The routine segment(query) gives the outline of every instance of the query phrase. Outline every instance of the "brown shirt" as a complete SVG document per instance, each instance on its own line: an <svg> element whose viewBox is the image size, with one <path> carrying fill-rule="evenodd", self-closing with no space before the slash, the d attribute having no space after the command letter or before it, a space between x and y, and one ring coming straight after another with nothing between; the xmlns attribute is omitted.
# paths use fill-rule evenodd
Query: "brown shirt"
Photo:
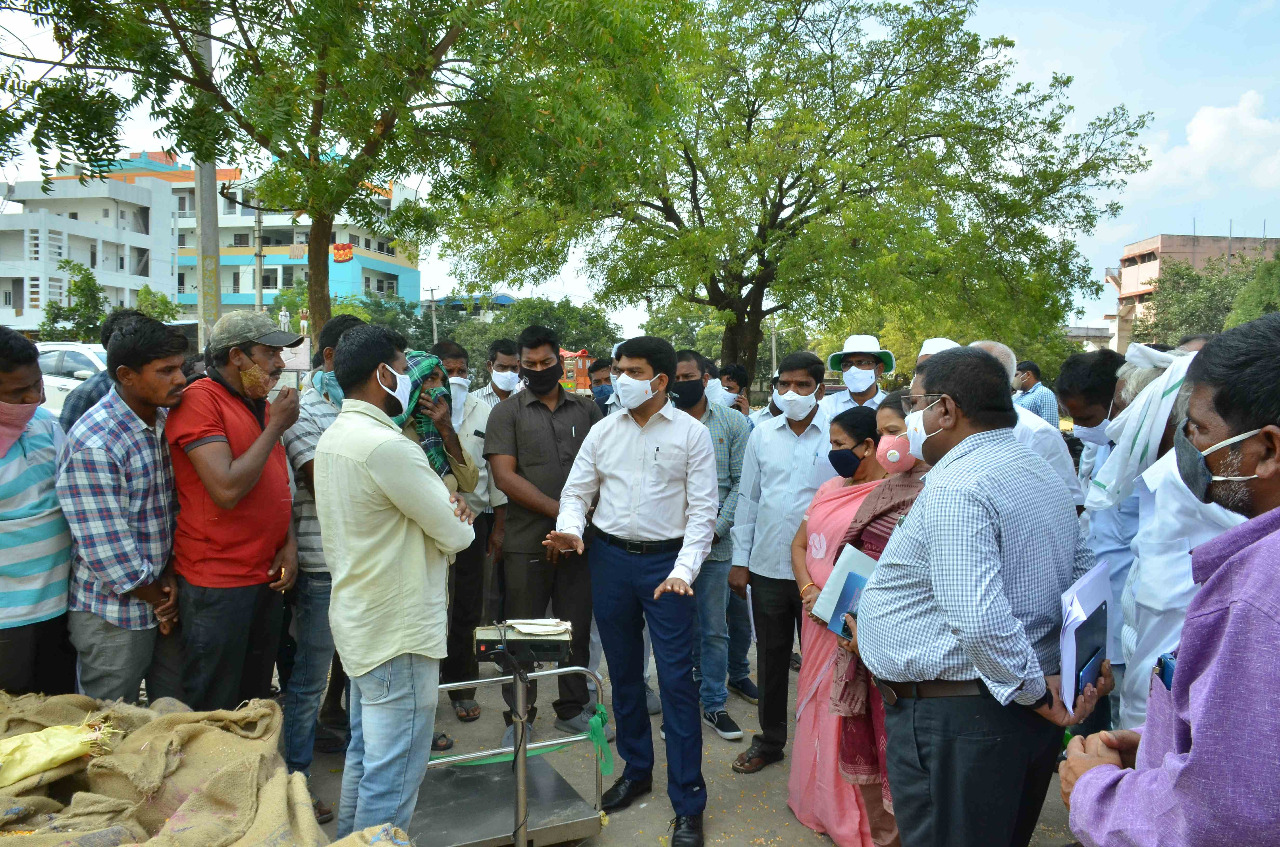
<svg viewBox="0 0 1280 847"><path fill-rule="evenodd" d="M579 450L591 427L603 416L593 399L562 391L554 412L526 389L511 396L493 408L487 424L484 450L486 458L495 454L514 456L516 460L516 472L537 487L543 494L557 501ZM510 500L508 504L504 552L542 553L545 536L555 529L555 519L529 510Z"/></svg>

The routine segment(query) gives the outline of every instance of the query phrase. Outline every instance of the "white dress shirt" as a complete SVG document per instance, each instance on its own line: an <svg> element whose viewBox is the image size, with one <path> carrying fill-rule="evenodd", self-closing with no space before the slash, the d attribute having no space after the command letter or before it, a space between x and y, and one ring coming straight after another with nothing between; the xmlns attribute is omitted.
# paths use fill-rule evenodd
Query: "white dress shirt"
<svg viewBox="0 0 1280 847"><path fill-rule="evenodd" d="M1144 724L1152 670L1159 655L1177 648L1189 604L1199 589L1192 577L1192 550L1245 521L1245 517L1215 504L1203 504L1188 489L1177 472L1175 451L1169 450L1135 481L1139 500L1139 528L1133 544L1135 556L1122 596L1124 624L1120 637L1126 668L1120 687L1121 711L1118 727L1129 729Z"/></svg>
<svg viewBox="0 0 1280 847"><path fill-rule="evenodd" d="M748 567L753 574L780 579L794 579L790 556L790 545L818 487L836 475L829 459L829 418L820 407L803 434L796 436L784 414L757 423L748 442L740 485L738 507L732 531L734 566Z"/></svg>
<svg viewBox="0 0 1280 847"><path fill-rule="evenodd" d="M582 537L589 508L600 497L591 523L600 531L631 541L654 541L684 538L670 575L692 585L712 546L719 507L717 468L713 443L707 427L668 403L640 427L629 412L609 415L594 425L584 440L561 492L557 530Z"/></svg>
<svg viewBox="0 0 1280 847"><path fill-rule="evenodd" d="M879 389L876 394L865 403L859 403L853 399L851 392L846 388L841 388L840 390L826 395L820 402L820 406L826 413L829 419L833 418L840 413L849 409L862 406L873 410L877 410L887 395L883 389Z"/></svg>
<svg viewBox="0 0 1280 847"><path fill-rule="evenodd" d="M1081 487L1074 464L1061 431L1033 412L1015 405L1018 421L1014 429L1014 436L1022 444L1048 462L1070 491L1073 503L1078 506L1084 505L1084 493Z"/></svg>
<svg viewBox="0 0 1280 847"><path fill-rule="evenodd" d="M765 406L752 412L747 416L752 428L759 426L761 422L769 420L774 416L767 401Z"/></svg>
<svg viewBox="0 0 1280 847"><path fill-rule="evenodd" d="M478 468L478 480L473 492L462 492L462 497L469 507L478 514L492 512L494 507L505 505L508 499L491 481L490 466L484 455L485 432L491 407L487 400L478 396L478 392L470 392L464 401L462 421L454 428L462 447Z"/></svg>

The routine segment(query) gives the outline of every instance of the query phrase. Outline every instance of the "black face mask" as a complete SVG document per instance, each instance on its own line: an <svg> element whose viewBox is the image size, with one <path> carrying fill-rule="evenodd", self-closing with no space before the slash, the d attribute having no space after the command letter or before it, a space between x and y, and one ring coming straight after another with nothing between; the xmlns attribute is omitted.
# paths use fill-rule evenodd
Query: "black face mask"
<svg viewBox="0 0 1280 847"><path fill-rule="evenodd" d="M541 397L553 393L564 372L562 363L558 361L554 366L541 370L532 370L522 367L520 369L520 375L534 395Z"/></svg>
<svg viewBox="0 0 1280 847"><path fill-rule="evenodd" d="M862 460L852 449L841 449L829 451L829 459L835 471L842 477L848 479L853 477L856 473Z"/></svg>
<svg viewBox="0 0 1280 847"><path fill-rule="evenodd" d="M684 410L690 409L697 405L705 395L705 387L701 380L675 381L668 386L668 392L677 408Z"/></svg>

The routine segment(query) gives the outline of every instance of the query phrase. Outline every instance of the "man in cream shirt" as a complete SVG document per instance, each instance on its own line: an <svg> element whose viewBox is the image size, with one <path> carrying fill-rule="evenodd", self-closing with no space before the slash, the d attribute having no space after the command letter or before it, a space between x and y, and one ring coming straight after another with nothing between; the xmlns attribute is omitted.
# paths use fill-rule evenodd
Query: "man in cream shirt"
<svg viewBox="0 0 1280 847"><path fill-rule="evenodd" d="M404 830L411 819L430 754L438 692L440 660L446 656L448 558L473 542L473 528L456 514L447 489L419 446L403 435L390 416L400 413L411 394L402 336L382 326L358 326L344 333L335 352L334 372L346 399L336 420L319 440L314 458L315 493L325 555L332 577L330 620L334 643L351 680L350 739L344 772L338 822L339 837L388 821Z"/></svg>

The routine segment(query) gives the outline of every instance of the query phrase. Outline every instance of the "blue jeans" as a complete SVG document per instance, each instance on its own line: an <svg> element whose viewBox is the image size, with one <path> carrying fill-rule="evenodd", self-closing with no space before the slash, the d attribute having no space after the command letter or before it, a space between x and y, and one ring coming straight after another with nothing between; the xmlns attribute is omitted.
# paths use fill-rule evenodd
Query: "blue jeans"
<svg viewBox="0 0 1280 847"><path fill-rule="evenodd" d="M351 677L350 718L351 735L344 767L338 817L338 839L365 828L389 822L407 831L429 760L438 698L439 660L416 654L401 654L364 674Z"/></svg>
<svg viewBox="0 0 1280 847"><path fill-rule="evenodd" d="M698 637L695 643L695 678L700 682L700 698L703 711L715 712L723 709L727 701L728 693L726 684L730 641L727 613L730 592L728 584L729 561L705 560L694 585L697 614Z"/></svg>
<svg viewBox="0 0 1280 847"><path fill-rule="evenodd" d="M728 605L729 648L728 653L728 680L735 682L750 677L751 669L748 654L751 644L751 626L749 605L747 600L730 591Z"/></svg>
<svg viewBox="0 0 1280 847"><path fill-rule="evenodd" d="M334 653L334 645L328 618L332 582L329 573L299 571L296 584L294 619L297 644L293 670L286 688L284 702L284 753L289 773L300 772L308 775L313 757L317 719Z"/></svg>

